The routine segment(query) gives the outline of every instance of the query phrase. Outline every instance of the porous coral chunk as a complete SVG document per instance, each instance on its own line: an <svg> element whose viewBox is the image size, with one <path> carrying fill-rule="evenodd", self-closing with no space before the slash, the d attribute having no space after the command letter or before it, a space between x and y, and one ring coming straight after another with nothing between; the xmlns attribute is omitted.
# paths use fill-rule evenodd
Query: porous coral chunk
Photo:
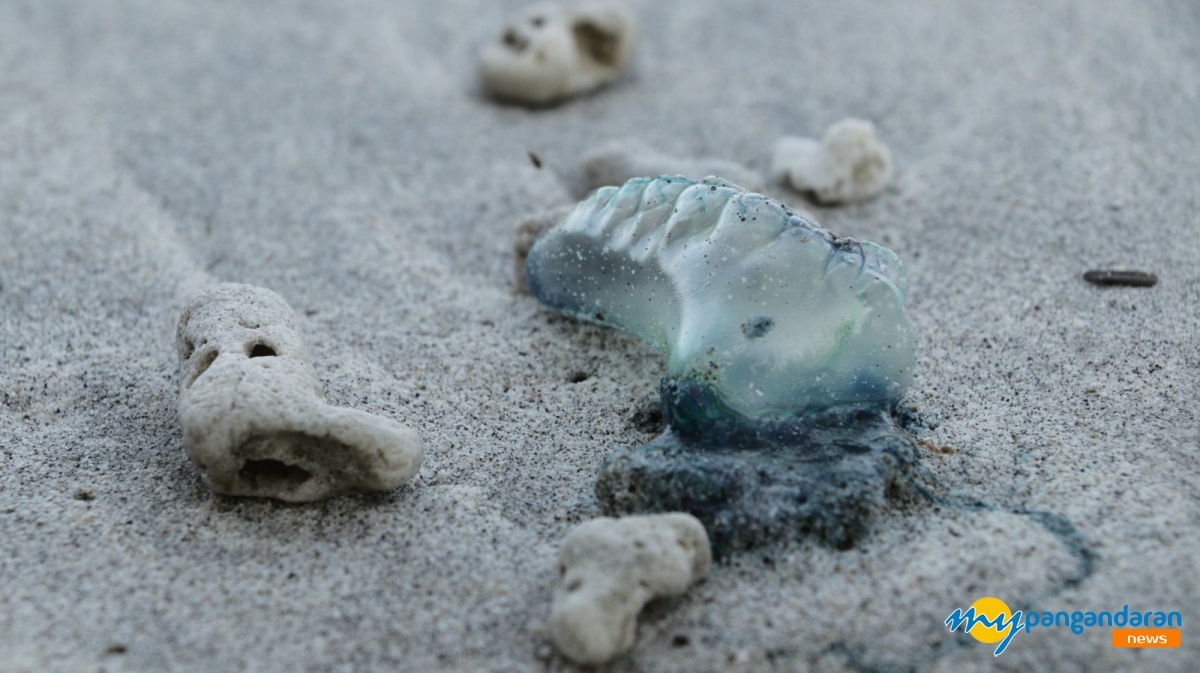
<svg viewBox="0 0 1200 673"><path fill-rule="evenodd" d="M341 494L391 490L413 477L424 460L423 443L415 431L393 420L327 404L297 326L294 312L278 294L258 286L228 283L207 287L190 297L176 327L181 381L178 411L186 451L205 482L215 492L230 495L267 497L292 502L307 502Z"/></svg>
<svg viewBox="0 0 1200 673"><path fill-rule="evenodd" d="M859 202L878 196L892 181L894 169L891 151L878 139L873 123L861 119L847 118L829 127L820 141L799 137L784 137L776 144L772 169L778 178L787 181L796 190L810 194L819 202L829 204Z"/></svg>
<svg viewBox="0 0 1200 673"><path fill-rule="evenodd" d="M617 79L633 58L638 25L632 13L620 4L608 2L583 3L542 3L527 8L507 23L498 38L481 49L478 64L479 77L488 93L498 98L531 105L545 105L598 88Z"/></svg>
<svg viewBox="0 0 1200 673"><path fill-rule="evenodd" d="M599 518L580 525L565 538L560 548L560 579L552 610L552 634L555 644L564 655L581 664L602 663L629 649L635 640L637 616L647 602L656 597L679 595L709 571L711 555L707 534L698 520L688 514L672 513L649 516L632 516L619 519Z"/></svg>

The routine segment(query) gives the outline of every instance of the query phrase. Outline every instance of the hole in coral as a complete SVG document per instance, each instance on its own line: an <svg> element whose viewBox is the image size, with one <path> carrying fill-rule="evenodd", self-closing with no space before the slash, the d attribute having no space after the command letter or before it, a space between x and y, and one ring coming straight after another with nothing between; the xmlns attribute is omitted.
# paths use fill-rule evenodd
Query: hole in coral
<svg viewBox="0 0 1200 673"><path fill-rule="evenodd" d="M544 18L539 16L540 17L535 17L531 19L531 24L535 27L539 28L543 26L545 22Z"/></svg>
<svg viewBox="0 0 1200 673"><path fill-rule="evenodd" d="M560 564L559 569L560 573L560 577L565 575L567 571L567 569L565 565Z"/></svg>
<svg viewBox="0 0 1200 673"><path fill-rule="evenodd" d="M189 339L184 341L184 349L183 360L189 360L193 355L195 350L195 346L193 342Z"/></svg>
<svg viewBox="0 0 1200 673"><path fill-rule="evenodd" d="M614 65L616 60L619 41L618 36L603 30L591 23L585 22L576 23L573 30L578 46L582 52L600 64L610 66Z"/></svg>
<svg viewBox="0 0 1200 673"><path fill-rule="evenodd" d="M586 372L582 371L576 371L567 378L570 383L580 383L585 381L590 378L590 374Z"/></svg>
<svg viewBox="0 0 1200 673"><path fill-rule="evenodd" d="M672 645L677 648L687 647L690 643L690 639L688 636L681 634L676 634L672 639Z"/></svg>
<svg viewBox="0 0 1200 673"><path fill-rule="evenodd" d="M570 593L578 590L582 586L583 582L581 578L576 578L571 581L566 587L566 591Z"/></svg>
<svg viewBox="0 0 1200 673"><path fill-rule="evenodd" d="M635 548L640 549L644 549L646 546L645 542L641 540L634 540L633 544Z"/></svg>
<svg viewBox="0 0 1200 673"><path fill-rule="evenodd" d="M264 357L273 357L277 355L276 351L271 347L265 344L259 343L253 346L249 353L249 358Z"/></svg>
<svg viewBox="0 0 1200 673"><path fill-rule="evenodd" d="M597 321L604 321L605 319L604 315L603 314L598 312L594 316Z"/></svg>
<svg viewBox="0 0 1200 673"><path fill-rule="evenodd" d="M836 547L837 551L848 551L854 547L854 539L847 538L837 542Z"/></svg>
<svg viewBox="0 0 1200 673"><path fill-rule="evenodd" d="M239 476L250 483L253 488L293 485L299 485L312 477L312 473L300 467L292 465L273 459L260 459L258 460L246 460L239 472Z"/></svg>
<svg viewBox="0 0 1200 673"><path fill-rule="evenodd" d="M189 388L199 377L203 375L217 358L219 354L219 350L213 349L201 355L195 367L195 372L188 385Z"/></svg>
<svg viewBox="0 0 1200 673"><path fill-rule="evenodd" d="M504 44L517 53L524 51L528 45L528 41L511 29L505 32L502 39Z"/></svg>

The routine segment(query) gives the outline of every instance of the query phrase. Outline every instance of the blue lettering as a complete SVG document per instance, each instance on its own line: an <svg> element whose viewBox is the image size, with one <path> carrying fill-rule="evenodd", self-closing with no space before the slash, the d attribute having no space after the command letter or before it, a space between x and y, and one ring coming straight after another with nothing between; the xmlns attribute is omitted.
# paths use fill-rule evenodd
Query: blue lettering
<svg viewBox="0 0 1200 673"><path fill-rule="evenodd" d="M1161 612L1155 612L1154 625L1158 627L1164 626L1166 623L1166 617L1165 613Z"/></svg>
<svg viewBox="0 0 1200 673"><path fill-rule="evenodd" d="M1178 626L1182 627L1182 618L1180 612L1172 612L1168 614L1167 626L1172 626L1172 618L1178 618Z"/></svg>
<svg viewBox="0 0 1200 673"><path fill-rule="evenodd" d="M1083 613L1079 611L1076 611L1071 614L1071 631L1077 635L1084 633L1084 628L1081 623L1083 622L1084 617Z"/></svg>
<svg viewBox="0 0 1200 673"><path fill-rule="evenodd" d="M1116 613L1114 620L1114 625L1118 627L1125 627L1129 619L1128 608L1127 603L1120 612Z"/></svg>
<svg viewBox="0 0 1200 673"><path fill-rule="evenodd" d="M1054 626L1068 626L1070 617L1067 612L1058 612L1055 616ZM1059 619L1061 616L1061 620Z"/></svg>
<svg viewBox="0 0 1200 673"><path fill-rule="evenodd" d="M1084 625L1087 627L1091 627L1096 625L1097 621L1097 617L1095 612L1089 611L1085 613L1085 618Z"/></svg>
<svg viewBox="0 0 1200 673"><path fill-rule="evenodd" d="M1015 611L1006 623L1003 619L1003 615L999 615L993 624L999 631L1004 632L1007 628L1007 634L994 652L994 656L998 656L1006 650L1010 642L1020 629L1020 619L1022 615L1022 611Z"/></svg>
<svg viewBox="0 0 1200 673"><path fill-rule="evenodd" d="M965 631L969 631L973 627L975 620L975 611L973 607L968 609L965 615L961 609L957 609L948 617L944 623L952 632L957 630L964 622L968 622Z"/></svg>
<svg viewBox="0 0 1200 673"><path fill-rule="evenodd" d="M973 606L964 613L960 609L956 609L947 619L944 623L949 626L951 631L957 630L960 625L966 624L964 631L968 632L978 625L981 624L988 627L994 627L999 631L1003 631L1006 623L1009 624L1013 623L1013 617L1007 622L1004 621L1003 615L999 615L994 619L990 618L986 615L977 615ZM1017 616L1021 613L1018 610Z"/></svg>
<svg viewBox="0 0 1200 673"><path fill-rule="evenodd" d="M1032 611L1025 616L1024 627L1027 634L1029 633L1032 627L1039 625L1039 613Z"/></svg>
<svg viewBox="0 0 1200 673"><path fill-rule="evenodd" d="M996 628L1000 632L1007 632L1006 636L1000 643L995 651L993 656L998 656L1005 651L1009 643L1021 627L1020 622L1022 611L1016 611L1005 621L1003 613L993 619L985 615L977 615L973 606L964 613L960 608L955 610L943 623L952 631L956 631L961 626L965 626L964 631L969 632L977 625L982 624L988 627Z"/></svg>
<svg viewBox="0 0 1200 673"><path fill-rule="evenodd" d="M1106 611L1104 611L1099 613L1099 626L1105 626L1105 619L1107 616L1107 626L1113 626L1113 619L1112 614Z"/></svg>
<svg viewBox="0 0 1200 673"><path fill-rule="evenodd" d="M1130 616L1129 621L1129 625L1133 627L1142 626L1142 618L1141 613L1137 612L1133 612Z"/></svg>

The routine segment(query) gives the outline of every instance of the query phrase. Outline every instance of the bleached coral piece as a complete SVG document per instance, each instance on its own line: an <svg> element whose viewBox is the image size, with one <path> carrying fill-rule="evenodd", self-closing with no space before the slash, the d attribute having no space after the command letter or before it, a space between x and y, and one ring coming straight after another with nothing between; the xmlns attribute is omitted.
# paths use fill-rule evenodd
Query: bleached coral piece
<svg viewBox="0 0 1200 673"><path fill-rule="evenodd" d="M760 192L764 186L762 178L759 174L736 162L713 158L699 158L693 159L674 157L663 153L641 142L632 140L613 140L595 148L583 158L582 167L589 188L594 189L605 186L620 186L630 179L639 177L652 178L662 175L681 175L694 180L698 180L708 176L716 176L750 191Z"/></svg>
<svg viewBox="0 0 1200 673"><path fill-rule="evenodd" d="M181 388L178 409L185 449L207 485L218 494L267 497L292 502L308 502L341 494L391 490L410 479L418 470L424 458L423 443L415 431L394 421L355 410L327 405L297 326L295 314L282 298L270 290L249 285L227 283L209 286L190 297L177 326L177 347L180 360Z"/></svg>
<svg viewBox="0 0 1200 673"><path fill-rule="evenodd" d="M552 636L557 647L567 657L580 664L600 664L629 649L635 640L637 616L647 602L656 597L679 595L708 572L711 564L711 554L707 533L697 519L688 514L673 513L648 516L632 516L619 519L599 518L582 524L564 539L559 552L561 577L552 608Z"/></svg>
<svg viewBox="0 0 1200 673"><path fill-rule="evenodd" d="M772 164L772 171L778 179L787 180L795 190L812 194L819 202L831 204L865 201L878 195L891 183L894 172L893 160L890 150L877 138L874 125L870 121L848 118L835 123L827 129L821 141L808 138L784 137L777 143Z"/></svg>
<svg viewBox="0 0 1200 673"><path fill-rule="evenodd" d="M498 39L484 47L479 56L478 70L485 89L495 97L526 104L543 105L598 88L616 79L631 61L635 50L637 23L632 13L621 4L608 2L542 3L527 8L507 23Z"/></svg>

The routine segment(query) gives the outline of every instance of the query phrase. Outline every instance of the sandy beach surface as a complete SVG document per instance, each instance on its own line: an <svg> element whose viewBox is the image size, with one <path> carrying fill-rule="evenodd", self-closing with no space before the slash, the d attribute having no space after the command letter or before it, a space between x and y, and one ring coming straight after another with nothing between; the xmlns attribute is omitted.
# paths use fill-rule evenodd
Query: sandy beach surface
<svg viewBox="0 0 1200 673"><path fill-rule="evenodd" d="M551 109L530 111L486 100L474 75L475 51L521 2L3 0L0 19L0 671L571 671L547 635L558 541L598 511L593 490L598 465L612 449L650 439L630 417L656 394L663 358L630 337L556 316L514 286L511 230L522 216L581 197L580 156L609 138L637 137L672 155L722 157L764 171L780 135L814 135L846 115L871 119L897 158L898 180L885 195L859 206L819 209L778 184L767 193L811 212L831 231L891 247L905 262L911 283L908 310L920 342L917 375L906 400L927 423L921 459L939 483L933 498L906 496L876 517L870 535L845 551L806 541L736 555L683 597L649 606L633 650L607 666L610 671L1194 671L1200 648L1200 47L1200 6L1193 2L811 2L631 1L643 29L635 67L611 88ZM329 400L410 424L427 442L427 461L411 483L391 493L296 506L211 495L185 456L175 410L179 384L173 333L185 297L219 280L271 287L294 306ZM1181 649L1114 649L1109 628L1039 629L1017 635L1004 655L942 625L950 612L986 595L1028 611L1181 611ZM1099 288L1080 279L1091 268L1133 268L1158 274L1155 288Z"/></svg>

